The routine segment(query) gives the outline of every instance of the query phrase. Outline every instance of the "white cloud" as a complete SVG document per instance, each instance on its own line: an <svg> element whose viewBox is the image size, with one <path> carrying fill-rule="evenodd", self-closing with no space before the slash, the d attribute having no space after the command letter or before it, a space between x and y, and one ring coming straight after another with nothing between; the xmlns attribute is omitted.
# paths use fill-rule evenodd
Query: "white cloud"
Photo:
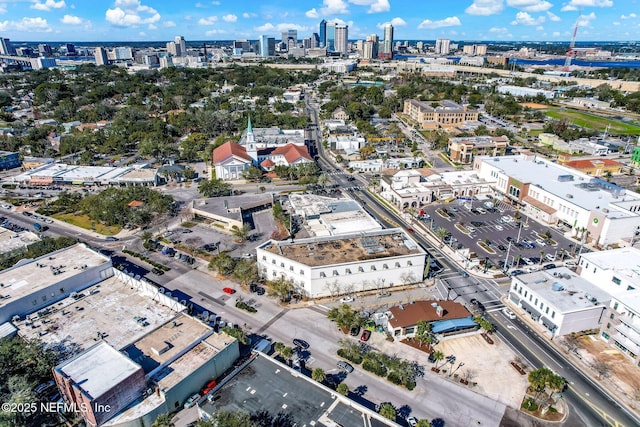
<svg viewBox="0 0 640 427"><path fill-rule="evenodd" d="M272 31L276 28L275 27L273 24L269 23L266 23L262 25L254 28L254 30L261 33L265 33L271 31Z"/></svg>
<svg viewBox="0 0 640 427"><path fill-rule="evenodd" d="M615 26L620 26L621 24L621 23L617 21L613 21L612 24Z"/></svg>
<svg viewBox="0 0 640 427"><path fill-rule="evenodd" d="M397 18L394 18L390 21L383 23L379 23L375 26L380 29L384 29L385 25L389 23L395 27L399 27L407 25L406 21L399 17L395 17Z"/></svg>
<svg viewBox="0 0 640 427"><path fill-rule="evenodd" d="M173 21L169 20L169 21L164 22L163 26L166 28L171 28L176 27L176 23Z"/></svg>
<svg viewBox="0 0 640 427"><path fill-rule="evenodd" d="M194 6L197 8L206 8L209 6L204 4L203 4L199 2L197 2Z"/></svg>
<svg viewBox="0 0 640 427"><path fill-rule="evenodd" d="M53 9L58 9L65 8L66 4L64 0L57 1L53 0L47 0L41 3L37 0L34 1L30 8L43 11L49 11Z"/></svg>
<svg viewBox="0 0 640 427"><path fill-rule="evenodd" d="M155 23L159 21L161 17L159 13L154 9L148 6L141 4L140 0L115 0L115 8L111 9L107 9L105 16L106 20L114 26L125 27L136 26Z"/></svg>
<svg viewBox="0 0 640 427"><path fill-rule="evenodd" d="M251 13L245 12L242 14L243 18L247 19L252 18L256 18L258 15L255 13Z"/></svg>
<svg viewBox="0 0 640 427"><path fill-rule="evenodd" d="M561 33L557 31L555 32L553 32L552 35L554 37L560 37L561 35Z"/></svg>
<svg viewBox="0 0 640 427"><path fill-rule="evenodd" d="M221 2L219 1L212 1L211 4L217 6L221 5Z"/></svg>
<svg viewBox="0 0 640 427"><path fill-rule="evenodd" d="M236 22L238 18L236 15L232 14L227 14L222 17L223 21L228 22Z"/></svg>
<svg viewBox="0 0 640 427"><path fill-rule="evenodd" d="M550 21L557 22L561 21L561 18L549 11L547 11L547 15Z"/></svg>
<svg viewBox="0 0 640 427"><path fill-rule="evenodd" d="M507 5L515 8L529 12L541 12L549 9L554 5L549 2L545 0L507 0Z"/></svg>
<svg viewBox="0 0 640 427"><path fill-rule="evenodd" d="M535 30L540 31L544 31L544 27L543 26L539 26L535 28L537 29Z"/></svg>
<svg viewBox="0 0 640 427"><path fill-rule="evenodd" d="M634 19L638 16L634 13L630 13L629 15L624 15L624 14L620 16L620 19L624 20L627 19Z"/></svg>
<svg viewBox="0 0 640 427"><path fill-rule="evenodd" d="M347 3L343 0L323 0L323 6L318 11L315 7L309 10L304 14L310 18L317 18L321 16L349 14Z"/></svg>
<svg viewBox="0 0 640 427"><path fill-rule="evenodd" d="M260 26L254 28L254 31L261 33L265 33L270 31L274 31L281 32L289 30L297 30L298 32L311 31L316 27L308 27L297 24L291 23L280 23L275 25L268 22Z"/></svg>
<svg viewBox="0 0 640 427"><path fill-rule="evenodd" d="M83 23L83 21L81 17L65 14L63 18L60 21L61 23L71 25L79 25Z"/></svg>
<svg viewBox="0 0 640 427"><path fill-rule="evenodd" d="M0 4L0 14L3 14L7 12L6 5L4 4Z"/></svg>
<svg viewBox="0 0 640 427"><path fill-rule="evenodd" d="M13 31L46 32L51 32L52 30L48 25L47 20L40 17L32 18L25 17L18 21L12 21L6 20L0 22L0 31Z"/></svg>
<svg viewBox="0 0 640 427"><path fill-rule="evenodd" d="M467 14L485 16L497 14L501 12L504 9L503 0L473 0L473 3L468 7L464 10Z"/></svg>
<svg viewBox="0 0 640 427"><path fill-rule="evenodd" d="M158 27L154 24L149 24L148 27L148 29L152 30L156 30Z"/></svg>
<svg viewBox="0 0 640 427"><path fill-rule="evenodd" d="M316 19L320 17L319 13L318 12L315 8L309 9L311 10L306 11L305 15L309 18Z"/></svg>
<svg viewBox="0 0 640 427"><path fill-rule="evenodd" d="M418 26L419 29L434 29L441 28L445 27L458 26L462 25L458 17L454 16L452 17L448 17L444 19L440 20L434 21L427 19L421 22Z"/></svg>
<svg viewBox="0 0 640 427"><path fill-rule="evenodd" d="M226 32L225 30L219 29L213 29L205 32L206 37L207 36L211 36L221 34L225 34Z"/></svg>
<svg viewBox="0 0 640 427"><path fill-rule="evenodd" d="M198 24L201 25L206 25L204 26L212 25L219 20L217 16L210 16L208 17L199 19Z"/></svg>
<svg viewBox="0 0 640 427"><path fill-rule="evenodd" d="M369 6L367 13L377 13L388 12L390 9L390 5L388 0L347 0L351 3L360 6Z"/></svg>
<svg viewBox="0 0 640 427"><path fill-rule="evenodd" d="M570 0L569 3L562 7L561 11L575 11L580 8L587 7L613 7L613 0Z"/></svg>
<svg viewBox="0 0 640 427"><path fill-rule="evenodd" d="M591 25L591 21L595 20L596 16L594 12L592 12L588 15L580 15L578 19L578 26L583 27L590 27Z"/></svg>
<svg viewBox="0 0 640 427"><path fill-rule="evenodd" d="M546 18L543 16L539 16L538 18L534 18L526 12L518 12L516 15L515 20L511 22L511 25L522 25L529 26L538 25L545 22Z"/></svg>

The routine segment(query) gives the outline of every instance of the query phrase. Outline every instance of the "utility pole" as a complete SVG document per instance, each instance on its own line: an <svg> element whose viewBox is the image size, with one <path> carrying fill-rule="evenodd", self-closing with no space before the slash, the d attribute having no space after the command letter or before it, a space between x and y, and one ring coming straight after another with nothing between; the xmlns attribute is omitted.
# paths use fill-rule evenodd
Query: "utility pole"
<svg viewBox="0 0 640 427"><path fill-rule="evenodd" d="M510 252L511 244L511 240L510 242L509 240L504 263L504 268L503 268L505 272L508 270L508 261Z"/></svg>

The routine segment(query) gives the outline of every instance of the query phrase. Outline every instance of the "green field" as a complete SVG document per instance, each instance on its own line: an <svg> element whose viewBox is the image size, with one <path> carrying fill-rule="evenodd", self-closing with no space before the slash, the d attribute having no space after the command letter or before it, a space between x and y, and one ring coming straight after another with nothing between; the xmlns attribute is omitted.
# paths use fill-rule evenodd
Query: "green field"
<svg viewBox="0 0 640 427"><path fill-rule="evenodd" d="M640 135L640 126L629 124L619 121L579 111L567 109L553 108L546 111L546 115L559 120L564 119L575 125L594 130L603 131L609 126L609 133L621 135Z"/></svg>
<svg viewBox="0 0 640 427"><path fill-rule="evenodd" d="M117 234L121 231L121 227L117 226L107 226L103 224L99 223L94 223L87 215L67 214L60 213L52 215L52 216L57 219L80 227L89 230L93 230L100 234L107 236L111 236Z"/></svg>

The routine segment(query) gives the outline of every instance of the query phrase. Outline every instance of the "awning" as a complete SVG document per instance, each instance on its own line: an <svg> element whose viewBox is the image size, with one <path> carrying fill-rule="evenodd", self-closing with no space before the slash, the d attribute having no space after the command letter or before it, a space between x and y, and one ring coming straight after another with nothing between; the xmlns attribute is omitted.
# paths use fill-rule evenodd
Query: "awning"
<svg viewBox="0 0 640 427"><path fill-rule="evenodd" d="M551 331L553 331L558 328L557 327L552 321L547 318L543 316L542 315L541 320L542 322L545 327Z"/></svg>
<svg viewBox="0 0 640 427"><path fill-rule="evenodd" d="M438 321L432 323L432 333L444 333L459 330L472 328L477 326L477 322L474 322L472 318L468 317L469 318L464 318L448 320Z"/></svg>
<svg viewBox="0 0 640 427"><path fill-rule="evenodd" d="M536 321L541 315L537 310L537 309L525 301L521 299L520 303L523 309L529 313Z"/></svg>

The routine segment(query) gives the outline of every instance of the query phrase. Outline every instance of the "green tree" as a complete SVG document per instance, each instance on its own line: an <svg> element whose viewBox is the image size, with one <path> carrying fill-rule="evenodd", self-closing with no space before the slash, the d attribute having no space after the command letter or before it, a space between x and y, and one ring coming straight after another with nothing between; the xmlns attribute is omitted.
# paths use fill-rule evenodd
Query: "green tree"
<svg viewBox="0 0 640 427"><path fill-rule="evenodd" d="M336 390L339 394L346 396L348 396L349 392L349 388L345 383L341 383L337 385Z"/></svg>
<svg viewBox="0 0 640 427"><path fill-rule="evenodd" d="M233 277L238 280L239 280L242 286L245 286L250 283L254 282L258 280L258 270L256 265L254 262L246 260L241 260L237 262L233 271Z"/></svg>
<svg viewBox="0 0 640 427"><path fill-rule="evenodd" d="M321 368L314 368L312 372L311 376L314 381L321 382L321 383L325 381L326 377L325 371Z"/></svg>
<svg viewBox="0 0 640 427"><path fill-rule="evenodd" d="M446 229L442 227L438 227L434 232L436 236L441 242L441 246L439 247L444 247L444 241L445 237L449 235L449 231Z"/></svg>
<svg viewBox="0 0 640 427"><path fill-rule="evenodd" d="M208 268L212 270L217 270L220 275L228 276L234 273L236 265L236 260L230 256L227 252L222 252L214 257L213 257L209 263Z"/></svg>
<svg viewBox="0 0 640 427"><path fill-rule="evenodd" d="M218 179L212 179L210 180L202 180L198 185L198 191L205 197L213 197L228 196L232 194L232 189L231 184Z"/></svg>
<svg viewBox="0 0 640 427"><path fill-rule="evenodd" d="M239 343L245 345L249 343L248 337L246 335L242 330L238 328L226 327L221 330L228 335L237 339Z"/></svg>
<svg viewBox="0 0 640 427"><path fill-rule="evenodd" d="M258 167L252 166L247 169L243 171L242 172L241 174L244 179L254 182L259 181L263 179L263 173Z"/></svg>
<svg viewBox="0 0 640 427"><path fill-rule="evenodd" d="M348 304L342 304L341 306L333 308L329 310L328 315L329 320L335 322L340 329L347 329L355 325L361 325L364 323L364 319Z"/></svg>
<svg viewBox="0 0 640 427"><path fill-rule="evenodd" d="M225 410L221 410L214 413L211 420L213 425L217 427L257 427L251 421L250 415L244 412L236 412Z"/></svg>
<svg viewBox="0 0 640 427"><path fill-rule="evenodd" d="M232 235L235 237L236 242L245 242L247 239L251 231L250 225L246 223L244 223L241 228L234 224L231 228Z"/></svg>
<svg viewBox="0 0 640 427"><path fill-rule="evenodd" d="M206 135L198 132L194 132L189 135L181 142L180 146L182 153L182 158L186 160L193 160L197 158L205 149L209 145L209 141Z"/></svg>
<svg viewBox="0 0 640 427"><path fill-rule="evenodd" d="M395 421L397 417L397 411L395 407L390 403L383 403L379 408L378 412L384 417L393 421Z"/></svg>
<svg viewBox="0 0 640 427"><path fill-rule="evenodd" d="M294 352L292 347L286 346L280 350L280 351L281 356L286 360L290 360L293 356L293 354Z"/></svg>
<svg viewBox="0 0 640 427"><path fill-rule="evenodd" d="M285 279L283 276L275 280L267 282L269 287L267 293L269 296L276 297L282 302L288 302L291 296L291 293L294 289L293 283L289 280Z"/></svg>
<svg viewBox="0 0 640 427"><path fill-rule="evenodd" d="M431 422L425 419L421 419L417 421L416 427L431 427Z"/></svg>
<svg viewBox="0 0 640 427"><path fill-rule="evenodd" d="M438 362L444 360L445 356L443 352L439 350L437 350L433 352L431 356L432 358L435 362L435 367L437 370L438 366Z"/></svg>
<svg viewBox="0 0 640 427"><path fill-rule="evenodd" d="M173 427L174 425L171 421L172 417L168 414L160 414L156 419L152 425L152 427Z"/></svg>
<svg viewBox="0 0 640 427"><path fill-rule="evenodd" d="M426 343L430 343L433 342L432 327L431 323L423 320L418 321L415 335L415 339L420 343L420 347Z"/></svg>

